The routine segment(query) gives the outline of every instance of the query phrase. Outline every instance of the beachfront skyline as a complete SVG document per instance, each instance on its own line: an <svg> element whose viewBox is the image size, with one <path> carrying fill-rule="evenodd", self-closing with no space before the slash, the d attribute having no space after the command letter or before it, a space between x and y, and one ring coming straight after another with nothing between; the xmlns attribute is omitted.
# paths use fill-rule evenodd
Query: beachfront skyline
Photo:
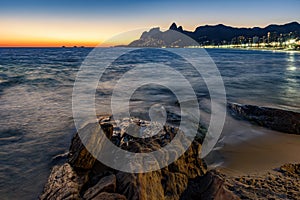
<svg viewBox="0 0 300 200"><path fill-rule="evenodd" d="M300 17L298 10L300 6L300 1L294 0L281 1L277 0L271 1L203 1L205 2L191 0L185 1L160 1L156 0L150 1L111 1L107 0L101 1L68 1L70 0L61 1L55 0L46 2L33 0L28 1L14 0L9 1L0 2L0 23L1 29L0 46L75 46L95 46L116 34L140 28L161 27L167 29L173 21L182 26L184 29L193 31L197 26L208 24L212 25L221 23L227 25L237 27L253 27L255 26L264 27L270 24L282 24L294 21L299 21Z"/></svg>

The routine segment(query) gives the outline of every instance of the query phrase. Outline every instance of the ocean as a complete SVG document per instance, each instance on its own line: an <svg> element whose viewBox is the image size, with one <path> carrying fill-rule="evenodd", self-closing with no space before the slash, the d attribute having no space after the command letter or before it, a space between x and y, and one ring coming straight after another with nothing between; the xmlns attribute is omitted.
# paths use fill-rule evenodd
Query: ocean
<svg viewBox="0 0 300 200"><path fill-rule="evenodd" d="M72 115L72 97L73 85L78 71L86 56L91 52L93 48L0 48L0 142L1 146L0 153L0 199L36 199L42 191L50 171L51 167L64 161L72 137L76 131ZM207 49L207 53L211 56L219 70L223 79L226 91L227 100L233 102L280 108L300 112L300 53L229 49ZM168 89L156 85L139 89L132 97L132 113L139 115L147 112L147 108L155 103L169 104L176 102L176 97ZM132 66L141 60L125 57L116 62L111 71L106 73L107 77L102 80L106 87L98 86L96 98L97 113L101 114L110 110L104 110L100 107L108 103L101 100L111 96L111 91L108 91L113 82L123 74L125 66ZM209 100L208 92L201 80L192 79L200 104ZM159 59L163 62L170 62L169 58L163 55L156 55L149 49L133 55L151 62L151 58ZM226 125L228 133L234 131L233 126L241 122L235 121ZM244 142L248 138L246 129L238 133ZM186 76L193 75L189 68L182 68ZM254 131L259 135L264 134L264 128L259 128ZM237 142L241 139L234 137L229 137L231 141ZM253 126L242 125L243 128L248 127L253 132ZM182 51L189 51L189 49L182 49ZM176 62L173 67L176 69Z"/></svg>

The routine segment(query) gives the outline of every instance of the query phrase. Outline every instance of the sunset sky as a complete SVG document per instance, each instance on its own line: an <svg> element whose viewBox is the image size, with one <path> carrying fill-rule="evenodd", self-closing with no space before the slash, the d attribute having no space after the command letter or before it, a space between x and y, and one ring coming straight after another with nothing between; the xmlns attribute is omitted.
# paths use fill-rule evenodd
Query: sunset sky
<svg viewBox="0 0 300 200"><path fill-rule="evenodd" d="M6 1L0 1L0 46L73 46L75 45L94 46L106 40L119 33L141 28L149 28L158 26L164 28L168 28L173 21L182 26L187 30L194 30L196 26L207 24L217 24L222 23L228 25L239 27L248 27L259 26L263 27L273 23L282 24L294 21L300 21L300 0L273 0L269 1L265 0L233 1L227 0L213 1L187 0L183 1L173 0L162 1L156 0L147 1L139 0L118 1L112 0L91 0L87 1L63 0L54 0L48 1L38 0L8 0Z"/></svg>

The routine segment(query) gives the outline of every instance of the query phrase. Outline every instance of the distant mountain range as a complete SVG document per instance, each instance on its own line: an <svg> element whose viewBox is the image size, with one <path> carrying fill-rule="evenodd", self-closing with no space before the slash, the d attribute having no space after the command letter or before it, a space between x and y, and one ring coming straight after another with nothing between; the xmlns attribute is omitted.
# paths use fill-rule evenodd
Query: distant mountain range
<svg viewBox="0 0 300 200"><path fill-rule="evenodd" d="M163 32L158 28L154 28L147 32L145 32L141 35L140 39L134 41L129 44L129 46L141 47L142 46L151 46L155 47L160 46L188 46L190 41L182 40L180 36L181 34L174 36L175 31L183 34L190 37L198 43L198 45L212 45L229 44L236 41L246 40L244 41L253 40L254 37L264 41L265 42L277 41L292 37L295 38L300 37L300 24L297 22L293 22L282 25L278 25L274 24L268 26L264 28L257 27L251 28L239 28L228 26L222 24L216 25L210 25L200 26L195 29L195 31L189 31L183 30L182 26L177 26L175 22L170 26L169 30Z"/></svg>

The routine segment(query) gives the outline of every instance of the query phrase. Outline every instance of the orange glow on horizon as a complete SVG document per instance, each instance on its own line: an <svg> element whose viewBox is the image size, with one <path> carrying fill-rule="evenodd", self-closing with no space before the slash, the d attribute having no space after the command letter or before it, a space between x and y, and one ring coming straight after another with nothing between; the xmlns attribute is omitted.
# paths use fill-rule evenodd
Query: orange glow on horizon
<svg viewBox="0 0 300 200"><path fill-rule="evenodd" d="M25 40L27 41L23 41L13 40L15 41L0 42L0 47L63 47L61 46L69 47L78 46L78 47L82 46L87 47L95 47L99 45L97 42L89 42L81 41L83 42L73 41L31 41Z"/></svg>
<svg viewBox="0 0 300 200"><path fill-rule="evenodd" d="M61 46L70 47L75 47L73 46L82 47L80 46L89 47L107 47L119 45L125 45L129 44L132 40L125 41L119 42L118 41L112 42L108 41L108 42L91 41L77 40L66 40L68 41L60 40L59 41L53 40L28 40L14 39L16 40L4 41L0 41L0 47L63 47Z"/></svg>
<svg viewBox="0 0 300 200"><path fill-rule="evenodd" d="M116 43L107 43L88 41L77 41L79 40L73 41L43 41L31 40L33 41L25 40L26 41L20 40L15 40L11 41L4 41L6 42L0 41L0 47L63 47L61 46L70 47L75 47L73 46L82 47L80 46L89 47L107 47L119 45L126 45L130 43L130 41L120 43L114 42Z"/></svg>
<svg viewBox="0 0 300 200"><path fill-rule="evenodd" d="M44 39L35 39L17 38L11 38L10 40L2 41L0 41L0 47L59 47L63 46L67 47L80 46L90 47L94 47L99 45L99 40L98 42L79 40L64 40L60 39L58 40L52 39L54 40Z"/></svg>
<svg viewBox="0 0 300 200"><path fill-rule="evenodd" d="M102 46L111 46L127 44L134 39L130 38L123 38L118 44L115 40L106 42L102 45L103 42L119 33L132 29L133 25L125 26L114 26L111 24L99 24L99 22L91 21L71 21L61 20L43 21L43 19L9 19L5 18L0 20L0 27L6 27L0 31L0 47L59 47L64 46L68 47L79 46L91 47Z"/></svg>

